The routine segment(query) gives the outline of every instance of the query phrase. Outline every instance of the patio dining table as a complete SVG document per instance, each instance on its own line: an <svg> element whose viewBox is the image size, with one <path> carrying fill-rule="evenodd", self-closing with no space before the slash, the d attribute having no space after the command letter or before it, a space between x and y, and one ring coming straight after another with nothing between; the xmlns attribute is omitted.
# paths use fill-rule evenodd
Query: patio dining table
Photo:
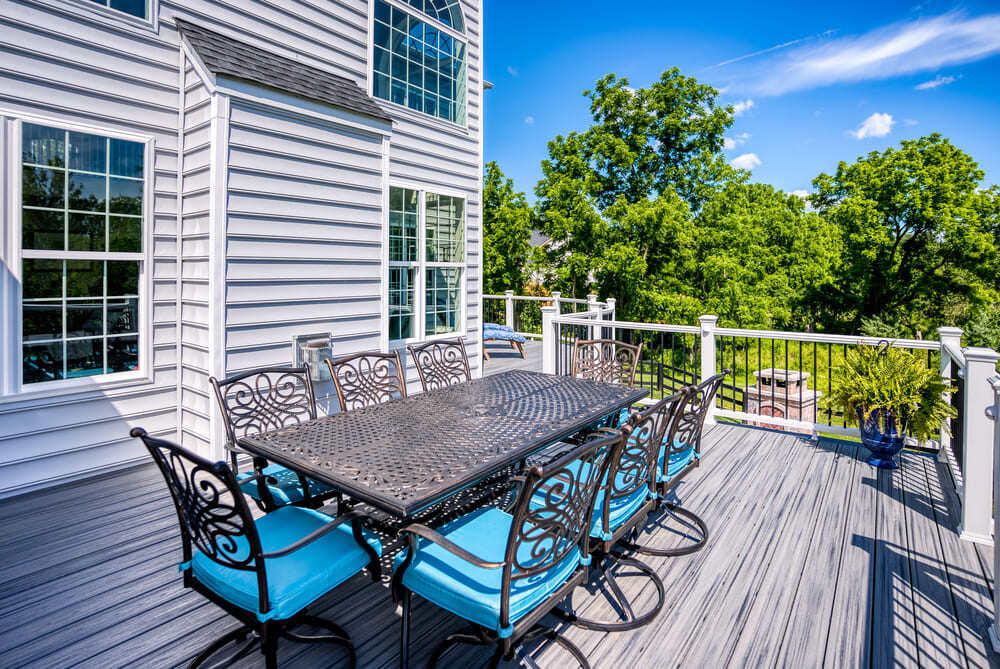
<svg viewBox="0 0 1000 669"><path fill-rule="evenodd" d="M415 515L556 442L582 431L603 417L630 406L648 394L646 389L521 370L514 370L352 411L339 413L239 440L243 448L305 475L402 520L412 519Z"/></svg>

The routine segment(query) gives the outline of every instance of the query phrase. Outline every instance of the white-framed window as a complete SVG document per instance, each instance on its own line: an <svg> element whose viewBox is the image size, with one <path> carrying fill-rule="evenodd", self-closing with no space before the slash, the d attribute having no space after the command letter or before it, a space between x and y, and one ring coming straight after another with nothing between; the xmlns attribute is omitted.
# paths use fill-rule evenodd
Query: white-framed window
<svg viewBox="0 0 1000 669"><path fill-rule="evenodd" d="M394 341L420 340L432 336L459 333L463 328L463 308L465 249L465 200L460 197L435 193L411 188L392 186L389 192L389 340Z"/></svg>
<svg viewBox="0 0 1000 669"><path fill-rule="evenodd" d="M20 270L20 300L14 316L20 327L18 367L13 388L27 390L65 384L87 377L117 378L137 374L145 362L140 340L149 334L142 331L146 225L149 171L146 164L151 146L146 142L27 120L20 122L20 165L17 173L19 198L16 220Z"/></svg>
<svg viewBox="0 0 1000 669"><path fill-rule="evenodd" d="M150 20L150 3L155 0L86 0L97 4L141 19Z"/></svg>
<svg viewBox="0 0 1000 669"><path fill-rule="evenodd" d="M458 0L401 0L398 5L382 0L374 0L372 63L372 96L463 126L466 121L467 42L464 36L464 22ZM403 9L404 4L422 11L429 21L412 9Z"/></svg>

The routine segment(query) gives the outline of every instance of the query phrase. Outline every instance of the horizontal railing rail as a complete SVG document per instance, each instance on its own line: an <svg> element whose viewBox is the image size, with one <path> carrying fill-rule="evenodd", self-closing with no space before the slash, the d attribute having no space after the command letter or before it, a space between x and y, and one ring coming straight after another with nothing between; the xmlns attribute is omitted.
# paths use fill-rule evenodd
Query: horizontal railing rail
<svg viewBox="0 0 1000 669"><path fill-rule="evenodd" d="M600 309L602 314L614 311L614 300L598 301L597 296L592 294L586 299L562 297L560 292L554 290L550 296L529 296L515 295L513 291L506 291L504 295L483 294L483 318L485 323L495 323L510 326L519 334L534 339L541 339L542 329L541 309L546 306L553 306L560 312L569 315L586 317L593 311Z"/></svg>

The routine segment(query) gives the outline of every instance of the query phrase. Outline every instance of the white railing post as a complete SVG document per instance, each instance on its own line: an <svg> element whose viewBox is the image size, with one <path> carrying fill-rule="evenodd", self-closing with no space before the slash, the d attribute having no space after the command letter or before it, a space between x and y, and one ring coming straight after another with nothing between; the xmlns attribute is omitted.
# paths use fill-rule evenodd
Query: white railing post
<svg viewBox="0 0 1000 669"><path fill-rule="evenodd" d="M607 308L610 313L610 320L613 321L616 319L616 298L609 298L606 300ZM610 332L610 339L617 339L617 335L616 331L613 327Z"/></svg>
<svg viewBox="0 0 1000 669"><path fill-rule="evenodd" d="M514 290L505 290L505 325L516 329L514 323Z"/></svg>
<svg viewBox="0 0 1000 669"><path fill-rule="evenodd" d="M962 516L960 530L962 539L993 546L992 528L993 512L993 454L994 428L986 410L993 406L995 397L992 382L1000 355L990 348L971 347L964 350L966 362L963 409L961 419L963 423L963 461Z"/></svg>
<svg viewBox="0 0 1000 669"><path fill-rule="evenodd" d="M541 308L542 318L542 372L550 374L554 374L556 370L556 359L558 343L558 339L555 325L552 320L559 315L556 308L552 306L544 306Z"/></svg>
<svg viewBox="0 0 1000 669"><path fill-rule="evenodd" d="M592 314L599 309L598 300L598 296L591 292L587 297L587 311L591 313L590 319L595 320L599 319L599 315L596 316ZM588 338L592 340L598 338L596 328L592 324L589 328Z"/></svg>
<svg viewBox="0 0 1000 669"><path fill-rule="evenodd" d="M561 307L560 303L561 293L560 291L553 291L551 294L552 301L552 305L556 310L556 314L559 315L561 314Z"/></svg>
<svg viewBox="0 0 1000 669"><path fill-rule="evenodd" d="M993 477L995 486L1000 487L1000 412L1000 377L994 377L991 382L994 398L994 403L990 412L993 423L993 434L994 466ZM1000 652L1000 588L994 587L994 618L989 627L989 635L994 652ZM994 574L1000 573L1000 550L994 547ZM1000 536L1000 513L996 513L994 519L994 536Z"/></svg>
<svg viewBox="0 0 1000 669"><path fill-rule="evenodd" d="M716 373L716 353L715 330L718 319L716 315L702 315L699 319L700 327L701 373L700 380L704 381ZM708 408L705 420L707 424L714 424L715 405Z"/></svg>
<svg viewBox="0 0 1000 669"><path fill-rule="evenodd" d="M948 347L961 351L961 339L963 332L961 328L953 327L942 327L938 329L940 344L940 371L942 380L950 385L952 377L952 358ZM947 426L942 426L940 434L940 449L937 457L940 462L947 462L951 446L951 436ZM944 393L943 397L950 405L951 399L951 393Z"/></svg>

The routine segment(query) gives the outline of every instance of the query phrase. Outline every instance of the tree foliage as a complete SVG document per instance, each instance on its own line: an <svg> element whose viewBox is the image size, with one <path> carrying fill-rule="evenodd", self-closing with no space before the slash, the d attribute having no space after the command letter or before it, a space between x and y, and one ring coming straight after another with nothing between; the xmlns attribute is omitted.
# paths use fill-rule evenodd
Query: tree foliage
<svg viewBox="0 0 1000 669"><path fill-rule="evenodd" d="M495 161L486 165L483 189L483 220L484 224L483 251L483 292L495 294L508 290L521 291L526 282L528 263L531 252L530 239L534 220L532 209L525 199L524 193L515 191L513 181L505 176Z"/></svg>

